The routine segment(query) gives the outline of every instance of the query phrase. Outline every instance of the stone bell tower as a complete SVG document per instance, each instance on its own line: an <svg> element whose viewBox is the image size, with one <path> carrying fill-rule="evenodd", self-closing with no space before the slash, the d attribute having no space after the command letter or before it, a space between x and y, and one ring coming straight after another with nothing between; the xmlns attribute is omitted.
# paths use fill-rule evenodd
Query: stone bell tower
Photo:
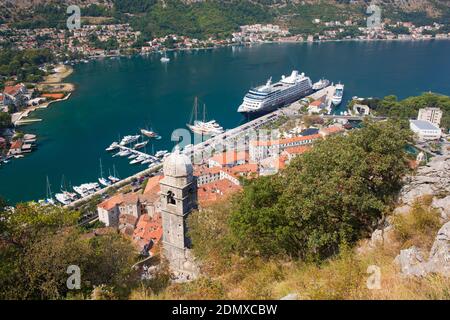
<svg viewBox="0 0 450 320"><path fill-rule="evenodd" d="M177 147L174 152L165 160L163 165L164 177L160 182L161 191L160 196L162 214L163 232L163 254L168 259L172 271L179 277L187 280L195 278L198 273L189 249L191 245L190 240L187 236L187 227L186 222L187 218L192 211L197 208L197 179L193 175L193 166L188 156L182 154Z"/></svg>

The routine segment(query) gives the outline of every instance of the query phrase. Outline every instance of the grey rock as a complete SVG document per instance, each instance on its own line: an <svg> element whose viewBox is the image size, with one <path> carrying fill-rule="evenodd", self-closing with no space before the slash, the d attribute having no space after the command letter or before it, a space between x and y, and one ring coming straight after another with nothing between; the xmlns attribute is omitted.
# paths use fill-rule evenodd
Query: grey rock
<svg viewBox="0 0 450 320"><path fill-rule="evenodd" d="M439 230L434 243L430 252L429 260L426 264L426 271L432 273L437 273L446 276L450 276L450 222L448 222Z"/></svg>
<svg viewBox="0 0 450 320"><path fill-rule="evenodd" d="M431 206L439 210L441 215L441 218L445 221L446 221L450 220L450 196L448 196L446 197L441 199L435 198L433 200Z"/></svg>
<svg viewBox="0 0 450 320"><path fill-rule="evenodd" d="M400 267L402 274L406 276L422 276L426 275L425 268L423 264L424 260L422 253L417 247L414 246L408 249L401 250L399 255L394 260Z"/></svg>
<svg viewBox="0 0 450 320"><path fill-rule="evenodd" d="M383 229L378 229L373 232L369 244L370 247L375 247L384 243L385 242L389 241L390 237L394 231L392 225L391 227L390 225Z"/></svg>

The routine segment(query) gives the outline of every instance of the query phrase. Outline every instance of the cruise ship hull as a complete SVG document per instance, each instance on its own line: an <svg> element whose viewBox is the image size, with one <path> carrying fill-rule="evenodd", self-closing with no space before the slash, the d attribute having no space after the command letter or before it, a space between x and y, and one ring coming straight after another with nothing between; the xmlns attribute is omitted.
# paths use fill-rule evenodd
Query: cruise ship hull
<svg viewBox="0 0 450 320"><path fill-rule="evenodd" d="M265 114L286 106L301 99L313 92L312 88L308 90L304 91L294 95L280 99L271 103L264 104L264 105L257 109L252 109L241 106L238 110L239 113L244 114L260 115Z"/></svg>

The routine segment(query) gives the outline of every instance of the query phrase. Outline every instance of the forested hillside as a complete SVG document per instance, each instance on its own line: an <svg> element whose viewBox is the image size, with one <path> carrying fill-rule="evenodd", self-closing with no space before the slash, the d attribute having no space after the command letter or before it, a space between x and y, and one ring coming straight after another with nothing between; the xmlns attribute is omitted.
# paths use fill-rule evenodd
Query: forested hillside
<svg viewBox="0 0 450 320"><path fill-rule="evenodd" d="M64 27L66 16L66 7L70 4L79 4L82 9L82 17L110 17L108 21L119 22L128 22L148 36L154 36L172 33L201 37L208 36L222 36L238 29L238 25L271 22L288 26L293 33L303 33L320 31L311 21L317 18L324 20L341 20L351 18L362 23L365 17L368 1L330 0L229 0L225 1L213 0L104 0L75 1L59 0L22 1L0 0L0 22L8 22L19 28L54 27ZM411 0L407 1L390 0L379 2L383 9L381 17L399 21L409 21L419 24L428 24L432 22L450 22L450 5L449 1L434 0L416 1Z"/></svg>

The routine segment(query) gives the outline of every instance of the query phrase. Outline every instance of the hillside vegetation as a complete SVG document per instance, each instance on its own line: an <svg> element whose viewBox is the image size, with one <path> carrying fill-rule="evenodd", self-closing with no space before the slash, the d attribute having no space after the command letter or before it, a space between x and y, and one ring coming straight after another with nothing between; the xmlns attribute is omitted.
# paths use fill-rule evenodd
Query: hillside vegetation
<svg viewBox="0 0 450 320"><path fill-rule="evenodd" d="M327 21L351 19L363 23L367 6L365 1L350 2L345 0L317 0L299 1L277 0L235 0L221 1L217 0L199 1L165 0L166 1L150 0L75 1L39 1L32 3L25 1L13 2L4 0L0 1L5 3L0 11L0 20L7 22L12 22L14 26L21 28L52 27L59 27L64 28L66 17L65 9L68 4L80 4L85 23L91 21L85 17L107 17L107 22L129 22L147 37L163 35L173 33L198 37L216 36L220 37L229 35L233 31L239 30L237 26L252 23L264 23L268 22L282 24L289 27L292 33L310 33L322 31L323 27L313 24L312 20L317 18ZM427 1L384 1L380 3L383 9L383 17L392 19L396 21L411 21L418 24L429 24L433 22L449 23L450 17L449 2L425 0Z"/></svg>

